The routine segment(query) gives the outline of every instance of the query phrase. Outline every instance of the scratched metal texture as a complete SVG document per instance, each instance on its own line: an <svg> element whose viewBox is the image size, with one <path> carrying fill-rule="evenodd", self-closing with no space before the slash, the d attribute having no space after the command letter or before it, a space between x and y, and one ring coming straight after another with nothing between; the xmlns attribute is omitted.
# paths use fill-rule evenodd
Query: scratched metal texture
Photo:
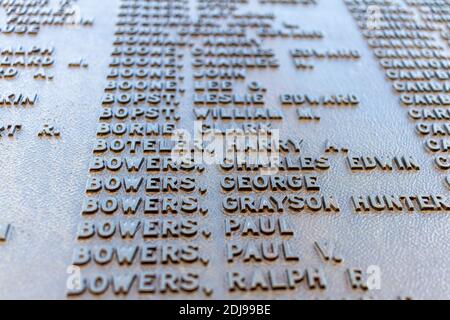
<svg viewBox="0 0 450 320"><path fill-rule="evenodd" d="M321 0L316 6L291 8L277 5L258 6L254 0L247 7L254 11L275 13L278 21L296 21L306 30L317 29L324 33L323 40L267 40L266 45L275 49L282 66L276 70L251 72L248 80L256 79L268 89L266 105L282 109L286 116L281 126L283 137L300 137L304 139L306 154L321 155L327 138L348 145L355 154L380 155L412 154L422 166L419 172L351 173L341 156L333 156L332 169L319 174L323 195L331 194L340 200L342 212L338 215L297 213L290 216L296 227L296 234L291 242L300 253L300 266L323 266L329 286L326 291L310 291L303 287L294 291L268 292L228 293L225 284L225 272L233 268L226 263L222 213L218 199L223 197L218 180L210 179L220 174L216 167L208 167L202 178L209 188L205 200L210 212L204 223L211 227L212 237L203 251L212 260L201 276L215 289L212 298L259 299L293 299L354 298L369 297L394 300L400 296L410 296L416 299L446 299L450 297L449 244L449 216L445 214L355 214L350 205L350 196L358 194L447 194L442 172L437 171L423 145L423 140L414 133L414 123L408 120L406 108L400 106L398 98L342 1ZM38 93L39 99L34 107L24 109L0 108L0 123L15 122L23 124L22 133L15 139L0 139L0 223L12 223L12 232L8 241L0 245L0 299L66 299L67 267L71 264L72 248L78 243L75 238L90 160L112 46L118 7L117 0L79 0L83 12L95 18L94 27L77 29L54 27L44 27L36 37L0 35L0 47L11 45L53 44L55 48L54 80L49 82L34 81L30 72L23 72L14 80L0 80L0 92ZM354 93L361 99L360 106L352 108L321 108L321 122L299 124L293 107L281 107L276 99L279 93L296 93L313 94ZM362 55L360 61L318 61L313 71L296 71L287 50L294 48L358 49ZM363 293L351 290L345 272L348 267L365 267L378 264L382 271L382 290ZM323 239L335 241L346 261L342 266L324 265L313 248L314 241ZM61 138L57 140L39 139L36 133L45 121L54 121L61 129ZM192 106L182 102L180 127L191 127L193 121ZM124 298L166 299L171 298L204 298L202 293L188 295L153 295L142 297L132 294ZM68 69L68 61L85 56L89 63L88 69ZM191 93L189 55L185 52L186 98ZM118 298L109 292L101 298ZM107 266L108 271L114 272L117 267Z"/></svg>

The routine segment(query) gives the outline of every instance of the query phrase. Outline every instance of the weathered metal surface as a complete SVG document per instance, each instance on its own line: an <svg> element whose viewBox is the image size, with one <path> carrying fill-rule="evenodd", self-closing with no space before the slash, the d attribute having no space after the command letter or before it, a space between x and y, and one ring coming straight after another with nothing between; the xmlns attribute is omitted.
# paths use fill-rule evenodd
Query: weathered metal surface
<svg viewBox="0 0 450 320"><path fill-rule="evenodd" d="M373 2L355 1L153 1L85 0L61 2L64 14L58 14L59 1L0 1L1 22L0 47L2 65L0 117L0 299L29 298L68 299L111 298L166 299L350 299L449 298L449 200L448 193L449 93L448 2L431 0L415 6L412 1ZM231 142L230 128L241 129L249 150L269 139L275 147L268 156L279 155L279 167L244 170L197 157L209 148L195 148L194 135L200 119L204 125L215 125ZM169 148L175 128L188 131L195 164L166 166L164 159L178 155ZM134 172L127 169L134 158L141 166ZM21 3L37 4L23 11ZM137 210L123 210L124 201ZM121 236L127 227L136 233ZM266 155L262 146L255 154ZM49 7L55 15L49 19Z"/></svg>

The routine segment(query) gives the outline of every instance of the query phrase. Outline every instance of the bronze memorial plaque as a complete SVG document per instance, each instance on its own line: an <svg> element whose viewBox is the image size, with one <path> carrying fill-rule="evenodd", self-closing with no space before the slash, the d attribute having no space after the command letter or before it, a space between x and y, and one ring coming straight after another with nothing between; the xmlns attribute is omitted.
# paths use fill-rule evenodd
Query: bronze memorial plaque
<svg viewBox="0 0 450 320"><path fill-rule="evenodd" d="M407 299L450 299L450 0L0 0L0 299L93 299L194 300Z"/></svg>

